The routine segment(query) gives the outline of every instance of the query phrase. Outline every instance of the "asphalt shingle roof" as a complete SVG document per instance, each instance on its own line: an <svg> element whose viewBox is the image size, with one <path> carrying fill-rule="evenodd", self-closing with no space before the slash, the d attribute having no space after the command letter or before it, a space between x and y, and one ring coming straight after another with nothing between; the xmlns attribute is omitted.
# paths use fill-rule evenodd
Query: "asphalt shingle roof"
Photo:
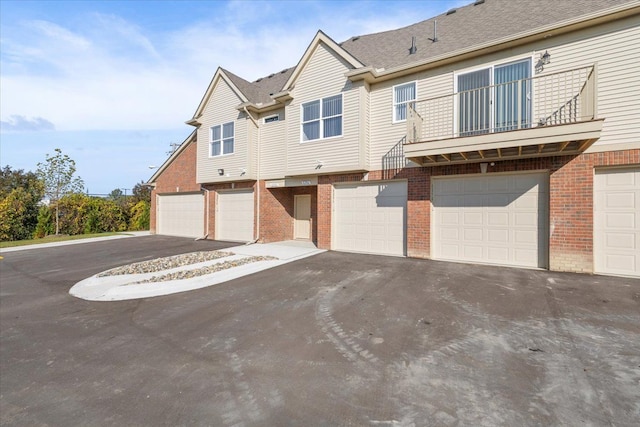
<svg viewBox="0 0 640 427"><path fill-rule="evenodd" d="M451 14L444 13L435 17L399 29L356 37L341 43L342 47L364 64L377 68L391 68L425 60L476 45L484 44L538 28L629 2L629 0L486 0L482 2L475 2L457 9ZM413 55L409 54L412 37L416 37L417 52ZM434 37L434 21L437 21L437 42L433 42L429 39Z"/></svg>
<svg viewBox="0 0 640 427"><path fill-rule="evenodd" d="M467 5L423 21L398 29L353 37L341 43L340 46L366 66L388 69L426 60L459 50L500 40L505 38L619 5L632 2L629 0L477 0ZM296 67L292 67L251 82L247 81L224 69L224 71L238 88L245 94L249 101L256 103L268 103L272 100L269 95L282 91L284 85ZM417 52L409 54L412 41L412 37L416 37ZM437 42L432 41L435 21L437 21Z"/></svg>

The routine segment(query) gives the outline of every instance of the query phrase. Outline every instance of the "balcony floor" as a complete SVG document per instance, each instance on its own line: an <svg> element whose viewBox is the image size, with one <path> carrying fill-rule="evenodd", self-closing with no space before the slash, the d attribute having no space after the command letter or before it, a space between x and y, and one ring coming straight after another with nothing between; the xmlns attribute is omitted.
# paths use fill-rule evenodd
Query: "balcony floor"
<svg viewBox="0 0 640 427"><path fill-rule="evenodd" d="M512 131L444 139L420 141L404 144L404 154L408 159L423 166L427 166L507 160L577 154L582 153L594 143L600 136L604 119L598 119L589 121L549 126L543 126Z"/></svg>

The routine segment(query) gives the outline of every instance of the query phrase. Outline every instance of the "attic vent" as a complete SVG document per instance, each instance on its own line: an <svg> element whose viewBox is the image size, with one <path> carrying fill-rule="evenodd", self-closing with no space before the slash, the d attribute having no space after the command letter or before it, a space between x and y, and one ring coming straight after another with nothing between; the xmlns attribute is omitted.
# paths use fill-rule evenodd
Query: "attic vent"
<svg viewBox="0 0 640 427"><path fill-rule="evenodd" d="M475 6L485 3L485 0L475 0L474 5Z"/></svg>
<svg viewBox="0 0 640 427"><path fill-rule="evenodd" d="M446 15L450 15L455 13L457 9L453 8L446 12Z"/></svg>
<svg viewBox="0 0 640 427"><path fill-rule="evenodd" d="M409 49L409 53L410 55L415 54L417 50L416 43L416 37L414 36L413 35L412 40L411 46Z"/></svg>
<svg viewBox="0 0 640 427"><path fill-rule="evenodd" d="M357 36L353 36L355 37L352 37L352 41L356 41L361 37Z"/></svg>

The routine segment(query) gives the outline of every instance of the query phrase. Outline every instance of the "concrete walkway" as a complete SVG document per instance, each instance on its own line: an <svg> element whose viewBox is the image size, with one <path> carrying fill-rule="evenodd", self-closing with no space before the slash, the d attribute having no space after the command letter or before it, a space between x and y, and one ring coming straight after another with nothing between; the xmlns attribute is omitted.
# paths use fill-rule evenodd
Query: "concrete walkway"
<svg viewBox="0 0 640 427"><path fill-rule="evenodd" d="M68 240L64 241L47 243L28 245L4 248L0 248L0 253L5 253L36 249L42 249L46 248L71 245L95 242L126 238L152 235L149 231L139 231L137 232L123 232L116 235L82 239Z"/></svg>
<svg viewBox="0 0 640 427"><path fill-rule="evenodd" d="M275 267L324 252L310 242L300 241L286 241L277 243L242 245L224 249L225 252L233 252L233 256L218 259L179 267L160 272L109 276L99 277L99 273L77 283L70 289L69 294L82 299L96 301L114 301L153 297L198 289L223 283L244 276ZM186 279L147 283L135 283L159 275L180 271L196 269L221 262L239 260L251 256L269 256L277 258L276 260L260 261L234 267L209 274Z"/></svg>

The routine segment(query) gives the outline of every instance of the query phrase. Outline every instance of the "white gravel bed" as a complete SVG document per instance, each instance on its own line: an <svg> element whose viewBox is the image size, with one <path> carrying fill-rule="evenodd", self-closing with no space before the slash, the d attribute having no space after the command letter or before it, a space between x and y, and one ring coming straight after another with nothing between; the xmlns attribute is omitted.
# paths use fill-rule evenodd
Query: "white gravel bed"
<svg viewBox="0 0 640 427"><path fill-rule="evenodd" d="M179 267L213 260L234 255L232 252L216 251L201 251L144 261L119 267L101 273L96 277L152 273L163 271Z"/></svg>
<svg viewBox="0 0 640 427"><path fill-rule="evenodd" d="M126 285L132 285L148 283L164 282L174 280L179 280L188 279L214 273L220 271L243 265L261 261L269 261L278 260L278 258L267 256L251 256L244 258L221 262L195 269L183 270L167 274L152 277L148 279L129 283Z"/></svg>

